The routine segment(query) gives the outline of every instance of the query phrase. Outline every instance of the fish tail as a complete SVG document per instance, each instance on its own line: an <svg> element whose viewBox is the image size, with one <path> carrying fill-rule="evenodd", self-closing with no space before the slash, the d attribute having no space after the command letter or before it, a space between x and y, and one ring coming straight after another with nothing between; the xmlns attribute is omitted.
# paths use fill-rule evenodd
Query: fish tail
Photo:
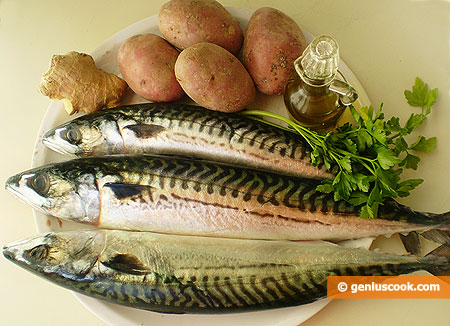
<svg viewBox="0 0 450 326"><path fill-rule="evenodd" d="M446 244L450 247L450 212L440 214L424 213L424 218L428 217L433 219L434 228L430 230L420 232L413 231L406 235L400 234L400 238L406 250L410 253L417 256L420 255L421 245L419 235L426 239L434 242L441 245Z"/></svg>
<svg viewBox="0 0 450 326"><path fill-rule="evenodd" d="M432 230L426 231L421 233L420 235L424 238L438 244L446 244L450 247L450 231L447 231L438 229L434 229Z"/></svg>
<svg viewBox="0 0 450 326"><path fill-rule="evenodd" d="M429 265L426 269L427 271L436 276L450 276L450 246L446 244L443 244L426 255L424 259L429 259L431 260Z"/></svg>
<svg viewBox="0 0 450 326"><path fill-rule="evenodd" d="M412 254L416 256L419 256L421 251L421 245L419 235L417 232L413 231L406 235L400 234L399 235L402 242L407 252Z"/></svg>
<svg viewBox="0 0 450 326"><path fill-rule="evenodd" d="M421 246L420 237L422 237L437 244L450 246L450 231L447 231L439 229L433 229L428 231L420 232L413 231L405 235L399 234L401 240L407 252L416 256L419 256L421 251Z"/></svg>
<svg viewBox="0 0 450 326"><path fill-rule="evenodd" d="M440 229L448 231L450 231L450 211L445 213L439 214L441 216L442 220L442 225Z"/></svg>
<svg viewBox="0 0 450 326"><path fill-rule="evenodd" d="M447 213L437 214L437 218L440 222L438 226L434 229L420 233L420 235L426 239L434 242L443 246L446 246L450 248L450 212L445 212Z"/></svg>

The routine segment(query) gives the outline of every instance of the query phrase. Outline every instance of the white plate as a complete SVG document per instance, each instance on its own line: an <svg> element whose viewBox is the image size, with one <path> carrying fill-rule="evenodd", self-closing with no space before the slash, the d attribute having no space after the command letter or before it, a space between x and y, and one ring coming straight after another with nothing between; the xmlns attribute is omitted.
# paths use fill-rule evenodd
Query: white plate
<svg viewBox="0 0 450 326"><path fill-rule="evenodd" d="M298 325L315 314L330 301L326 299L303 306L256 312L220 315L178 315L162 314L125 307L108 303L82 295L73 293L85 307L108 324L124 326L133 325L177 325L191 323L197 325L228 325L232 324L241 325ZM157 16L152 16L136 23L122 30L104 42L91 53L98 67L108 72L120 74L116 59L117 52L121 44L132 35L143 33L152 33L160 35L157 23ZM67 158L48 149L42 143L42 137L45 132L72 118L67 115L61 101L55 101L50 104L42 122L36 142L32 163L33 168L44 164L66 160ZM43 232L83 229L90 227L82 225L67 221L63 221L33 210L38 231ZM249 107L272 111L286 116L282 96L266 96L258 93L257 100ZM369 100L364 90L357 79L344 62L341 61L339 67L340 71L351 85L359 92L359 98L355 106L370 105ZM239 21L244 31L253 12L252 10L233 7L225 7ZM368 249L373 239L364 239L351 242L345 245L364 247ZM128 93L126 97L126 103L145 102L142 98ZM313 37L309 32L303 31L308 42L312 41Z"/></svg>

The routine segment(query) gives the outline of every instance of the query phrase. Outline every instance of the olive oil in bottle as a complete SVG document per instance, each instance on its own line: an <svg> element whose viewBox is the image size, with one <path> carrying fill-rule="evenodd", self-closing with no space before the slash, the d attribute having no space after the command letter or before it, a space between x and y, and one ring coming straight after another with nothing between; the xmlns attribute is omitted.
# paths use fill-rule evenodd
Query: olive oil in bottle
<svg viewBox="0 0 450 326"><path fill-rule="evenodd" d="M284 93L284 101L291 118L304 126L314 130L329 130L334 128L346 108L356 100L358 96L355 90L345 82L336 78L339 58L339 50L336 42L333 38L323 35L314 39L307 47L302 55L293 63L296 71L288 81Z"/></svg>

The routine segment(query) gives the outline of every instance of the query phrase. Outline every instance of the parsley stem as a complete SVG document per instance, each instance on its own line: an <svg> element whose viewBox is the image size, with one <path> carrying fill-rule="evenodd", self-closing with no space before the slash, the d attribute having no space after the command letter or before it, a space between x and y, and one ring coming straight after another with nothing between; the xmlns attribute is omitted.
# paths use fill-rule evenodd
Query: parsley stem
<svg viewBox="0 0 450 326"><path fill-rule="evenodd" d="M285 130L289 130L289 129L267 121L256 117L259 116L264 116L277 119L284 122L294 129L298 133L303 136L303 137L314 150L314 146L319 146L323 141L320 136L320 135L312 132L308 129L302 126L283 116L273 113L265 111L257 110L246 110L239 113L242 115L248 116L256 120L264 122L273 126L280 127Z"/></svg>
<svg viewBox="0 0 450 326"><path fill-rule="evenodd" d="M400 136L401 136L401 133L398 133L392 136L388 136L387 139L391 141Z"/></svg>
<svg viewBox="0 0 450 326"><path fill-rule="evenodd" d="M344 156L342 157L348 156L352 158L357 158L355 159L363 160L371 162L374 162L375 160L376 159L371 159L367 157L360 156L344 150L338 148L334 150Z"/></svg>
<svg viewBox="0 0 450 326"><path fill-rule="evenodd" d="M375 164L372 162L371 161L372 165L372 166L374 169L372 169L364 162L362 160L360 163L369 171L370 171L372 175L376 176L375 172Z"/></svg>

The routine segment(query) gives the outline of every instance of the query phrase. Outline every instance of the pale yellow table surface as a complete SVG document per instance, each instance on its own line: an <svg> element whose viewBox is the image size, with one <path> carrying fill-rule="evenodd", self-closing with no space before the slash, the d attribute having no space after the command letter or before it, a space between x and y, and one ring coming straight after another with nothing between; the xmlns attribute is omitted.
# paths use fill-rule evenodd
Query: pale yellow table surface
<svg viewBox="0 0 450 326"><path fill-rule="evenodd" d="M367 1L357 0L347 1L223 0L222 4L254 9L264 6L275 7L287 13L312 34L331 34L340 44L342 57L358 78L374 106L384 102L387 112L406 118L409 113L402 94L403 90L411 86L417 75L440 90L440 98L433 114L433 130L422 129L423 134L438 136L440 148L425 158L421 168L414 176L420 175L427 181L405 202L417 209L441 212L450 210L449 142L450 103L449 99L450 81L449 67L450 3L442 1L414 1L392 0ZM1 144L0 183L4 184L7 177L30 167L34 143L40 123L50 101L38 93L39 78L47 69L52 54L62 54L72 50L89 53L101 42L123 28L139 20L156 14L164 0L86 0L78 1L44 0L0 0L0 99L1 121L0 134ZM71 292L43 280L17 267L0 257L0 325L106 325L85 309L74 297ZM450 300L335 300L302 325L308 326L355 325L391 325L400 326L429 325L450 325ZM6 193L2 186L0 193L1 220L0 237L1 244L36 234L32 211L28 206ZM376 243L389 249L390 244L383 240Z"/></svg>

